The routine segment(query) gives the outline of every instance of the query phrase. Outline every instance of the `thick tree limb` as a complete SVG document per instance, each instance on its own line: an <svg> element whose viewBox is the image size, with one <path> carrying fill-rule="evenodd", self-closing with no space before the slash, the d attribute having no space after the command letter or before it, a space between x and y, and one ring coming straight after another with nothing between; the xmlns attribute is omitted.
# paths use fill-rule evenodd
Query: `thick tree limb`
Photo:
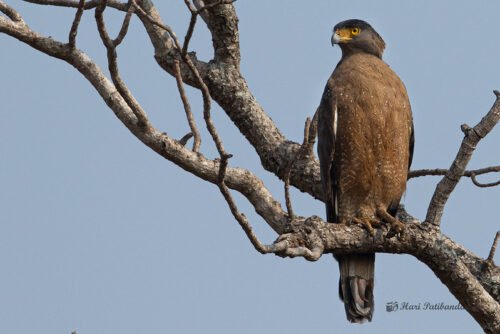
<svg viewBox="0 0 500 334"><path fill-rule="evenodd" d="M205 11L209 13L205 20L206 24L212 35L212 40L214 52L214 58L215 62L233 65L239 69L240 57L238 18L234 7L232 4L233 0L228 2L217 0L206 0L203 2L195 2L195 6L197 6L198 11Z"/></svg>
<svg viewBox="0 0 500 334"><path fill-rule="evenodd" d="M465 249L440 232L439 228L431 224L420 224L412 223L406 224L403 238L388 238L385 229L377 229L373 237L368 236L366 230L356 225L349 226L324 222L318 217L313 217L294 221L291 232L281 235L275 243L278 255L292 257L303 256L307 259L312 259L305 256L307 250L312 253L321 249L323 253L346 254L376 252L407 254L413 255L432 269L439 278L450 290L471 315L478 321L487 333L498 333L500 329L500 267L491 267L487 260L483 260Z"/></svg>
<svg viewBox="0 0 500 334"><path fill-rule="evenodd" d="M465 135L460 148L452 164L443 179L438 183L430 203L425 221L435 225L439 226L445 205L451 193L463 175L466 167L471 158L475 148L479 141L489 133L500 120L500 93L495 90L496 99L489 112L481 120L477 125L472 128L466 125L462 125L462 129Z"/></svg>
<svg viewBox="0 0 500 334"><path fill-rule="evenodd" d="M272 172L284 181L285 173L291 157L295 156L300 148L299 144L286 140L269 116L264 111L250 91L246 82L239 70L237 64L228 60L239 53L239 38L237 34L237 18L233 5L228 4L205 10L207 15L203 18L210 23L212 37L219 40L214 43L215 53L221 56L208 64L198 60L194 61L200 74L210 91L212 98L222 107L233 122L256 150L265 169ZM323 199L318 161L309 155L295 162L290 174L290 184L318 199ZM173 42L165 39L164 31L158 25L152 24L148 17L138 13L155 48L155 57L159 65L170 74L174 73L174 62L179 56L173 46ZM151 4L143 5L143 10L160 23L161 19L155 7ZM188 68L184 68L181 73L186 83L199 88ZM215 9L220 20L212 19L212 13ZM222 36L218 36L217 30L227 30ZM205 2L195 1L198 6L204 6ZM224 21L230 22L229 26L223 25Z"/></svg>

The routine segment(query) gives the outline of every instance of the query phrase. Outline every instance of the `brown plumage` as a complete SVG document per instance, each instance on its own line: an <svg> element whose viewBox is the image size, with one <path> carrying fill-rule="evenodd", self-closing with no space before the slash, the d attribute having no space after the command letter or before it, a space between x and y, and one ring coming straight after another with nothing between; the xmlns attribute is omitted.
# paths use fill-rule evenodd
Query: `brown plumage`
<svg viewBox="0 0 500 334"><path fill-rule="evenodd" d="M342 50L342 57L326 85L319 108L318 129L318 153L320 161L322 183L326 197L327 221L337 223L360 223L372 234L373 227L385 222L397 231L401 231L403 225L394 218L398 205L406 187L407 173L412 160L413 144L413 125L410 105L405 87L399 78L381 58L386 44L376 31L366 22L359 20L348 20L334 26L333 44L338 44ZM348 320L357 323L372 319L374 305L373 297L375 253L336 256L340 271L339 294L344 303Z"/></svg>

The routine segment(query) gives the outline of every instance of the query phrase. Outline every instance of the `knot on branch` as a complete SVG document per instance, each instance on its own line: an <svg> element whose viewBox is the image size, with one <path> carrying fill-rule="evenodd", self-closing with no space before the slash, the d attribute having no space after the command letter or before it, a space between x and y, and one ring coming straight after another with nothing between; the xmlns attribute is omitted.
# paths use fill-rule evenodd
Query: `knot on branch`
<svg viewBox="0 0 500 334"><path fill-rule="evenodd" d="M303 257L309 261L315 261L319 259L323 253L325 246L323 242L324 238L322 235L322 227L324 224L320 218L316 216L313 216L306 219L302 218L294 220L291 225L291 232L280 235L278 239L271 245L272 252L281 257Z"/></svg>
<svg viewBox="0 0 500 334"><path fill-rule="evenodd" d="M468 136L471 131L473 130L469 125L464 123L464 124L461 125L461 131L465 134L463 135Z"/></svg>

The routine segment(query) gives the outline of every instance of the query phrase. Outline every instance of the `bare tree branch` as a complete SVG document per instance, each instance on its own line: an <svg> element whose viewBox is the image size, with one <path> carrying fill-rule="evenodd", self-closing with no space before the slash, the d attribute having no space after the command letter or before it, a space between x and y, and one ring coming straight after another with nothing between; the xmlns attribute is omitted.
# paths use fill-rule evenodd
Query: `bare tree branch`
<svg viewBox="0 0 500 334"><path fill-rule="evenodd" d="M294 156L300 145L286 140L252 95L240 73L233 69L228 72L213 62L209 70L209 64L198 60L192 54L190 58L202 78L207 78L206 83L210 87L211 95L226 112L238 128L256 149L265 168L281 178L291 156ZM155 57L162 68L174 75L175 48L181 50L179 40L163 33L172 29L162 23L159 13L150 1L142 1L140 6L134 1L137 12L147 31L155 50ZM322 189L319 179L319 165L317 160L306 159L296 163L296 168L291 172L290 183L302 191L309 193L315 198L323 199ZM218 29L237 29L237 18L232 5L222 5L215 8L230 6L231 10L221 12L220 23L224 21L228 14L231 26L220 25ZM61 0L28 0L33 3L78 8L78 1ZM198 88L191 71L188 67L184 68L181 63L182 78L186 83ZM128 10L127 4L116 1L109 0L106 5L124 11ZM99 2L90 0L85 5L85 9L95 8ZM239 41L239 37L229 37L229 40L235 40ZM229 46L239 48L239 42ZM222 48L224 43L222 40L218 43ZM229 98L237 95L238 99ZM227 50L220 53L231 53ZM213 9L201 11L205 13Z"/></svg>
<svg viewBox="0 0 500 334"><path fill-rule="evenodd" d="M238 68L233 66L231 62L227 63L222 62L223 55L208 64L195 59L191 54L191 59L209 88L212 97L225 111L233 122L256 150L265 169L270 171L282 179L290 158L294 156L300 148L299 144L287 140L264 111L250 91ZM165 70L173 75L173 69L175 57L180 57L175 49L176 42L167 38L158 24L153 24L151 18L156 22L162 22L159 14L154 6L148 6L143 10L148 14L139 11L137 12L147 31L155 50L155 57L159 65ZM232 5L222 5L205 11L206 13L215 11L219 18L217 28L212 21L212 38L219 38L217 45L220 49L219 54L238 54L240 53L230 49L239 48L239 39L237 32L237 17ZM320 181L319 164L317 160L307 158L297 162L290 176L290 184L318 199L323 199L323 192ZM194 87L199 88L197 81L187 66L181 69L183 80ZM227 29L226 37L220 37L213 34L220 29ZM226 51L224 44L226 38L229 42ZM225 21L230 22L228 26L223 25ZM221 11L221 7L226 9ZM236 31L231 33L231 29Z"/></svg>
<svg viewBox="0 0 500 334"><path fill-rule="evenodd" d="M41 5L45 5L62 7L75 8L79 8L79 0L23 0L26 2ZM125 3L115 0L108 0L107 6L123 11L127 11L129 6ZM101 0L90 0L85 3L84 8L85 10L92 9L98 6Z"/></svg>
<svg viewBox="0 0 500 334"><path fill-rule="evenodd" d="M192 149L194 152L198 152L201 144L201 137L196 124L191 108L190 104L185 92L183 85L182 76L180 68L179 61L175 61L175 70L174 72L176 80L177 85L186 115L189 126L191 130L191 134L194 138L193 146Z"/></svg>
<svg viewBox="0 0 500 334"><path fill-rule="evenodd" d="M420 177L425 176L445 176L449 169L421 169L419 170L414 170L410 171L408 175L408 179ZM474 170L464 170L462 177L468 177L472 178L474 176L481 175L489 173L500 172L500 166L493 166Z"/></svg>
<svg viewBox="0 0 500 334"><path fill-rule="evenodd" d="M181 145L185 146L189 140L190 139L193 137L193 133L189 132L180 139L178 141Z"/></svg>
<svg viewBox="0 0 500 334"><path fill-rule="evenodd" d="M214 58L215 62L233 65L237 68L239 67L240 59L238 20L234 6L232 4L233 1L207 0L195 2L198 12L204 12L205 16L204 18L208 28L212 35L212 40L214 51Z"/></svg>
<svg viewBox="0 0 500 334"><path fill-rule="evenodd" d="M435 225L439 226L446 202L463 174L468 163L471 158L475 148L479 141L487 135L500 120L500 93L495 91L496 98L495 102L490 110L473 129L463 124L462 129L465 135L456 157L445 176L438 184L436 188L428 208L427 215L425 221Z"/></svg>
<svg viewBox="0 0 500 334"><path fill-rule="evenodd" d="M21 26L0 16L0 33L4 33L17 39L29 45L50 56L64 60L76 68L94 87L109 107L123 124L142 142L157 153L193 174L209 182L217 184L220 162L207 159L200 154L190 151L177 141L160 132L149 124L145 125L139 122L133 111L114 85L109 81L98 66L83 52L51 38L45 37L32 30L26 25ZM225 182L227 186L239 192L251 202L257 213L263 217L278 234L286 231L288 222L287 214L282 209L280 203L276 201L260 179L245 169L227 167Z"/></svg>
<svg viewBox="0 0 500 334"><path fill-rule="evenodd" d="M317 135L318 115L318 111L317 109L311 121L309 132L308 142L308 146L306 151L307 153L305 157L313 161L314 161L314 154L313 150Z"/></svg>
<svg viewBox="0 0 500 334"><path fill-rule="evenodd" d="M190 40L192 37L196 23L198 14L196 10L193 6L189 0L184 1L191 13L191 16L190 21L187 32L185 36L184 42L183 44L181 54L184 58L187 53Z"/></svg>
<svg viewBox="0 0 500 334"><path fill-rule="evenodd" d="M494 265L494 261L493 261L497 246L498 242L500 238L500 231L498 231L495 236L491 249L489 255L487 259L487 261Z"/></svg>
<svg viewBox="0 0 500 334"><path fill-rule="evenodd" d="M75 15L69 34L69 43L70 47L75 47L77 33L78 27L82 17L84 10L85 0L79 0L78 8Z"/></svg>
<svg viewBox="0 0 500 334"><path fill-rule="evenodd" d="M295 219L295 215L292 204L290 194L290 176L292 164L291 163L289 167L285 172L284 188L285 198L285 202L287 210L288 215L290 219Z"/></svg>
<svg viewBox="0 0 500 334"><path fill-rule="evenodd" d="M201 77L195 66L191 63L186 51L188 46L189 40L193 32L197 14L192 14L192 17L181 55L188 65L194 76L202 92L204 109L203 113L207 128L215 144L220 157L219 173L218 174L217 183L221 192L229 207L231 212L242 228L256 250L263 254L269 252L269 249L264 246L258 239L244 214L240 213L234 200L231 195L229 190L225 183L226 171L227 171L228 161L232 156L226 152L221 138L215 126L211 117L211 98L208 88ZM180 72L179 68L175 69Z"/></svg>
<svg viewBox="0 0 500 334"><path fill-rule="evenodd" d="M487 183L480 183L476 178L476 174L472 173L474 174L471 174L471 179L474 185L475 185L482 188L490 187L494 187L495 186L500 185L500 180L495 182Z"/></svg>
<svg viewBox="0 0 500 334"><path fill-rule="evenodd" d="M310 132L311 124L311 119L307 117L304 128L304 133L303 142L300 149L297 151L295 156L290 160L289 164L286 168L284 174L284 184L285 200L288 214L290 219L295 219L295 215L293 209L290 196L290 192L289 188L290 184L290 177L291 171L296 161L301 158L308 153L311 148L309 141L311 138Z"/></svg>
<svg viewBox="0 0 500 334"><path fill-rule="evenodd" d="M181 46L179 41L175 33L171 27L167 25L156 19L148 13L134 0L132 0L133 5L137 11L151 23L156 26L162 29L168 33L170 37L174 42L177 49L179 51L181 50Z"/></svg>
<svg viewBox="0 0 500 334"><path fill-rule="evenodd" d="M133 111L141 125L147 125L149 121L145 112L137 101L133 96L127 86L121 78L117 62L116 46L120 44L127 32L128 22L130 21L131 5L128 10L118 37L113 41L109 36L105 24L103 16L103 13L106 7L106 0L104 0L96 7L95 16L99 34L107 50L108 66L112 79L118 91Z"/></svg>
<svg viewBox="0 0 500 334"><path fill-rule="evenodd" d="M125 16L120 30L116 38L112 41L114 46L116 47L120 45L125 37L128 31L128 29L132 15L133 14L135 9L133 5L132 7L130 0L127 6L129 6L127 12Z"/></svg>
<svg viewBox="0 0 500 334"><path fill-rule="evenodd" d="M262 254L270 253L271 249L267 246L263 245L255 234L248 220L244 214L240 213L234 200L231 195L229 190L225 183L226 172L228 163L228 159L230 158L230 155L224 155L221 159L220 167L219 168L218 185L221 192L229 207L231 212L244 231L246 235L251 242L255 249Z"/></svg>
<svg viewBox="0 0 500 334"><path fill-rule="evenodd" d="M9 6L3 1L0 1L0 11L12 20L16 22L23 22L22 18L16 10Z"/></svg>
<svg viewBox="0 0 500 334"><path fill-rule="evenodd" d="M400 238L388 238L386 230L378 229L373 237L367 237L367 231L359 226L348 226L341 224L329 224L314 216L303 220L294 220L292 231L281 236L276 240L275 245L280 248L276 255L292 257L304 256L304 247L312 252L320 249L324 249L323 253L346 254L374 252L397 253L411 254L430 267L439 278L451 291L464 307L480 324L487 333L495 333L500 332L500 267L493 267L487 271L478 268L483 268L487 265L487 261L481 259L457 244L440 232L439 228L431 224L420 224L410 223L406 224L404 237ZM485 283L485 276L491 281Z"/></svg>

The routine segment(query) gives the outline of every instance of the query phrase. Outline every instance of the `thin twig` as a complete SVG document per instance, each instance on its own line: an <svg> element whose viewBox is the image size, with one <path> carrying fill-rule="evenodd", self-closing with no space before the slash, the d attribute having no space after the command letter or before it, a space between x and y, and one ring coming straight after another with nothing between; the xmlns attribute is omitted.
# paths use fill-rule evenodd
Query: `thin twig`
<svg viewBox="0 0 500 334"><path fill-rule="evenodd" d="M196 11L196 7L192 4L190 0L184 0L184 2L191 13L194 13Z"/></svg>
<svg viewBox="0 0 500 334"><path fill-rule="evenodd" d="M156 20L149 14L145 11L143 10L141 6L137 4L136 0L131 0L132 4L137 11L151 23L163 29L167 32L174 42L176 48L180 51L182 49L179 41L175 33L171 27Z"/></svg>
<svg viewBox="0 0 500 334"><path fill-rule="evenodd" d="M184 108L189 126L191 130L191 133L194 138L193 146L192 149L194 152L198 152L201 144L201 137L196 124L191 108L189 101L186 95L183 83L180 67L179 61L175 59L174 64L174 75L176 79L178 89Z"/></svg>
<svg viewBox="0 0 500 334"><path fill-rule="evenodd" d="M228 161L232 156L225 151L224 146L221 139L211 118L211 98L209 90L196 67L191 60L187 52L188 43L196 22L196 15L192 15L192 19L188 31L181 54L183 59L191 71L201 90L203 99L203 112L205 123L220 156L220 161L218 179L217 183L221 192L229 207L232 214L242 228L256 250L263 254L269 253L273 250L268 246L263 245L256 236L248 220L244 214L240 213L233 198L228 188L225 183L225 179ZM173 33L169 32L170 36L174 36L174 40L178 50L180 50L178 41ZM180 66L175 70L180 72ZM169 27L164 27L165 30ZM176 66L179 66L178 61Z"/></svg>
<svg viewBox="0 0 500 334"><path fill-rule="evenodd" d="M488 255L487 261L492 264L494 264L494 263L493 259L495 254L499 239L500 239L500 231L498 231L495 236L492 246L490 250L489 257Z"/></svg>
<svg viewBox="0 0 500 334"><path fill-rule="evenodd" d="M318 115L318 111L317 109L311 121L310 127L309 128L309 132L307 148L307 154L311 157L315 156L314 155L313 150L317 135Z"/></svg>
<svg viewBox="0 0 500 334"><path fill-rule="evenodd" d="M297 151L293 158L289 161L288 165L285 170L284 175L284 183L285 201L289 218L291 220L295 219L295 215L293 209L291 201L290 192L290 177L292 169L295 163L306 154L308 153L310 146L310 142L311 136L310 131L312 122L310 118L308 117L305 122L304 131L303 142L301 146Z"/></svg>
<svg viewBox="0 0 500 334"><path fill-rule="evenodd" d="M500 166L493 166L474 170L468 170L464 171L462 177L470 177L474 185L484 188L489 187L500 185L500 181L488 183L481 183L477 180L476 176L489 173L500 172ZM410 171L408 175L408 179L420 177L425 176L441 176L445 175L449 171L446 169L422 169L420 170L416 170Z"/></svg>
<svg viewBox="0 0 500 334"><path fill-rule="evenodd" d="M231 4L237 0L220 0L201 7L197 9L191 2L190 0L184 0L187 7L191 13L191 17L190 21L183 45L181 54L184 58L188 50L189 41L192 37L197 20L198 15L202 15L202 11L212 8L218 5L225 4Z"/></svg>
<svg viewBox="0 0 500 334"><path fill-rule="evenodd" d="M189 0L185 0L185 3L188 8L191 12L191 16L190 23L187 30L182 48L181 56L182 55L183 59L187 53L189 43L192 37L197 20L198 13L197 15L196 10L193 6Z"/></svg>
<svg viewBox="0 0 500 334"><path fill-rule="evenodd" d="M291 204L290 187L290 176L291 168L288 168L285 177L284 183L285 201L286 206L289 219L291 220L295 219L295 215L293 209L292 202Z"/></svg>
<svg viewBox="0 0 500 334"><path fill-rule="evenodd" d="M408 179L420 177L425 176L443 176L447 174L448 169L422 169L418 170L414 170L410 171L408 175ZM488 167L474 170L465 170L462 176L468 177L472 177L472 175L480 175L495 172L500 172L500 166L492 166Z"/></svg>
<svg viewBox="0 0 500 334"><path fill-rule="evenodd" d="M135 0L131 0L132 5L141 15L145 17L153 24L165 30L172 39L177 50L181 52L181 57L188 66L200 85L203 98L204 118L206 119L210 112L210 102L211 98L208 89L195 66L187 53L188 44L190 39L187 35L182 48L175 33L170 26L164 24L159 22L152 17L139 6ZM174 74L188 120L191 131L194 137L193 150L194 152L198 152L201 142L201 137L196 125L189 103L184 90L179 61L175 61L174 66ZM191 22L188 31L192 35L196 21L196 15L192 15ZM207 126L211 135L214 139L214 131L215 127L211 124L211 120L208 120ZM215 132L215 139L216 145L220 140ZM186 2L186 6L190 7L190 3ZM221 152L225 153L223 147ZM217 149L220 151L218 145Z"/></svg>
<svg viewBox="0 0 500 334"><path fill-rule="evenodd" d="M203 113L207 128L215 144L220 157L220 162L218 180L218 185L221 192L229 207L231 212L242 228L256 250L263 254L271 252L270 246L265 246L259 241L245 215L239 212L235 202L231 195L229 190L225 183L225 177L229 159L233 155L226 153L221 139L211 118L211 97L207 86L201 77L199 72L187 53L188 44L195 26L197 14L193 14L191 20L190 24L182 50L181 55L191 71L200 87L203 98ZM179 43L174 34L169 32L170 35L175 37L175 42L179 50Z"/></svg>
<svg viewBox="0 0 500 334"><path fill-rule="evenodd" d="M189 132L180 139L178 141L181 145L185 146L189 140L190 139L194 136L193 135L191 132Z"/></svg>
<svg viewBox="0 0 500 334"><path fill-rule="evenodd" d="M127 19L128 13L119 32L123 32L123 36L114 40L109 37L103 17L103 13L106 7L107 1L103 0L96 8L95 13L95 17L100 37L107 50L108 66L112 80L120 94L134 113L138 120L138 123L144 126L149 123L146 114L140 105L133 96L126 85L121 78L117 62L117 55L115 42L121 42L127 30L127 29L122 26L128 26L129 19Z"/></svg>
<svg viewBox="0 0 500 334"><path fill-rule="evenodd" d="M253 230L245 215L239 212L235 202L231 195L229 190L224 181L228 164L228 160L232 155L227 155L222 156L220 162L218 178L218 184L219 188L229 207L232 214L242 228L254 247L258 251L262 254L270 253L272 250L270 247L263 244L260 241L253 231Z"/></svg>
<svg viewBox="0 0 500 334"><path fill-rule="evenodd" d="M79 25L84 11L85 1L86 0L79 0L79 4L69 33L69 45L72 49L73 48L75 47L76 39L78 28Z"/></svg>
<svg viewBox="0 0 500 334"><path fill-rule="evenodd" d="M479 141L489 133L500 120L500 92L494 91L496 99L490 110L481 120L477 125L472 128L466 126L462 126L465 136L458 152L452 164L446 174L437 185L428 208L425 221L434 225L439 226L444 210L445 205L450 195L455 188L461 177L464 173L466 167L471 158L475 148Z"/></svg>
<svg viewBox="0 0 500 334"><path fill-rule="evenodd" d="M471 177L471 179L474 185L475 185L482 188L490 187L494 187L495 186L500 185L500 180L495 182L487 183L480 183L476 178L476 174L472 174Z"/></svg>
<svg viewBox="0 0 500 334"><path fill-rule="evenodd" d="M126 14L120 30L117 36L113 41L114 46L116 47L120 45L125 37L128 31L128 29L132 15L135 11L135 7L131 5L133 4L129 0L128 7L127 14Z"/></svg>
<svg viewBox="0 0 500 334"><path fill-rule="evenodd" d="M211 118L211 98L209 90L202 78L198 70L191 60L187 52L181 55L184 61L189 68L198 84L202 93L203 101L203 113L205 122L208 130L215 144L220 157L220 163L217 183L219 188L229 207L231 212L242 228L256 250L263 254L272 252L272 248L262 244L254 233L245 215L239 212L235 202L231 195L229 190L225 183L225 179L228 161L232 156L225 151L224 146L221 139ZM173 39L177 49L181 50L179 42L175 34L170 27L160 23L155 20L145 12L136 4L135 0L131 0L133 4L140 13L157 26L166 30ZM175 72L180 71L179 63L177 61ZM189 38L185 43L186 49ZM192 26L194 30L194 22ZM180 76L175 76L181 79Z"/></svg>

